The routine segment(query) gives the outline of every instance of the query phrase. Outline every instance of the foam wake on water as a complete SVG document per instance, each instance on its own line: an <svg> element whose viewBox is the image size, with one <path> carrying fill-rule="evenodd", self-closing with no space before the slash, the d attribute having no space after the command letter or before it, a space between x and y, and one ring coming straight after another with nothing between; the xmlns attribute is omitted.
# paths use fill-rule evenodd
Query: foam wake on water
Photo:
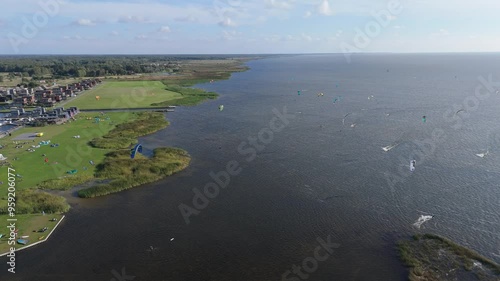
<svg viewBox="0 0 500 281"><path fill-rule="evenodd" d="M413 223L413 227L414 226L418 228L419 228L423 225L422 224L432 219L434 217L430 215L421 215L415 223Z"/></svg>
<svg viewBox="0 0 500 281"><path fill-rule="evenodd" d="M399 145L397 144L392 144L394 145L385 146L387 147L382 147L382 149L386 152L396 147L397 146Z"/></svg>
<svg viewBox="0 0 500 281"><path fill-rule="evenodd" d="M475 155L482 158L483 158L489 154L489 151L485 152L487 153L481 153Z"/></svg>

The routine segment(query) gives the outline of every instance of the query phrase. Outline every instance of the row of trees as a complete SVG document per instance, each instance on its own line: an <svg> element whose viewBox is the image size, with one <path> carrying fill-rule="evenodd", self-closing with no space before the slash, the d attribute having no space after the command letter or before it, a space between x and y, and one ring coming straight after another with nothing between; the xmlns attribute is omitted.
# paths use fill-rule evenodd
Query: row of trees
<svg viewBox="0 0 500 281"><path fill-rule="evenodd" d="M139 73L151 73L167 71L175 71L178 66L177 61L187 59L193 59L192 57L172 56L106 56L101 56L4 56L0 57L0 72L16 73L24 76L37 77L45 77L49 76L58 77L94 77L112 75L121 75Z"/></svg>

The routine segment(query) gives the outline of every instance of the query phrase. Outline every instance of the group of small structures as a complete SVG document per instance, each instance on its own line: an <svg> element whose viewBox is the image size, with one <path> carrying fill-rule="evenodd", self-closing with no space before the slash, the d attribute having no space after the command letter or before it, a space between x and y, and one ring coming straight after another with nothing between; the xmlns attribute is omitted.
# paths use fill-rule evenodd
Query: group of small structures
<svg viewBox="0 0 500 281"><path fill-rule="evenodd" d="M5 103L10 103L10 106L15 107L31 106L35 105L50 107L54 106L57 103L68 99L68 97L74 97L83 91L91 89L102 82L100 79L86 79L77 83L73 83L65 86L55 85L49 86L45 85L35 88L28 88L20 87L4 89L6 88L0 88L0 102Z"/></svg>
<svg viewBox="0 0 500 281"><path fill-rule="evenodd" d="M5 121L15 125L39 125L40 123L45 124L62 124L72 120L75 120L75 116L80 113L79 109L76 107L71 107L67 109L63 107L59 107L52 110L48 110L43 107L38 107L30 111L26 111L24 108L11 110L6 117L2 118Z"/></svg>

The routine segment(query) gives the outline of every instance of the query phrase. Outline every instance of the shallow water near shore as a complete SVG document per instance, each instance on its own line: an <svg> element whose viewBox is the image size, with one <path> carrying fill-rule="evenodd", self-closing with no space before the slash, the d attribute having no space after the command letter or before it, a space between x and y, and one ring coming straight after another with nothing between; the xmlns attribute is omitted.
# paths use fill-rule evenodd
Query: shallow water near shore
<svg viewBox="0 0 500 281"><path fill-rule="evenodd" d="M283 274L310 257L323 239L339 244L325 261L317 261L317 268L307 273L309 280L406 280L407 273L397 256L395 241L412 233L429 232L445 236L500 263L500 114L500 94L493 93L481 99L474 108L463 103L471 100L479 83L478 76L500 80L498 69L500 55L488 54L353 55L351 64L347 64L343 55L314 55L272 58L249 62L250 71L234 74L231 79L197 86L220 94L221 98L193 107L181 107L166 115L171 124L168 128L140 139L146 154L158 146L173 146L188 150L193 161L186 170L161 181L105 197L88 200L71 200L73 207L50 240L29 250L18 253L16 275L0 269L0 280L112 280L124 272L136 280L281 280ZM208 205L186 223L177 206L182 203L192 206L193 188L201 189L213 180L209 174L226 170L226 163L236 160L241 169ZM237 151L244 141L243 149L249 148L248 138L263 135L278 111L283 113L284 109L294 117L279 132L275 132L254 159ZM469 109L461 128L455 129L453 119L454 104ZM417 159L416 170L410 174L409 165L419 144L427 143L425 156ZM434 216L418 228L413 225L422 214ZM386 175L397 175L402 181L391 187ZM381 147L399 144L385 153ZM482 159L474 154L487 151L488 155ZM437 132L443 132L438 140L432 137ZM343 97L334 103L334 97Z"/></svg>

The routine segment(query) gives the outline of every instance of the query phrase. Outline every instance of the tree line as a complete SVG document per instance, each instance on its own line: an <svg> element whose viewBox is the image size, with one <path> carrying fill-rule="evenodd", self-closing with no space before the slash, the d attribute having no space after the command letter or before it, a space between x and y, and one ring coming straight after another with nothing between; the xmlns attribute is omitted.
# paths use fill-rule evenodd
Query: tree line
<svg viewBox="0 0 500 281"><path fill-rule="evenodd" d="M6 72L17 76L38 78L42 79L45 77L57 78L68 77L99 77L115 75L123 75L139 73L174 72L178 71L179 66L178 62L184 60L219 58L219 56L186 56L130 55L75 56L0 56L0 72Z"/></svg>

